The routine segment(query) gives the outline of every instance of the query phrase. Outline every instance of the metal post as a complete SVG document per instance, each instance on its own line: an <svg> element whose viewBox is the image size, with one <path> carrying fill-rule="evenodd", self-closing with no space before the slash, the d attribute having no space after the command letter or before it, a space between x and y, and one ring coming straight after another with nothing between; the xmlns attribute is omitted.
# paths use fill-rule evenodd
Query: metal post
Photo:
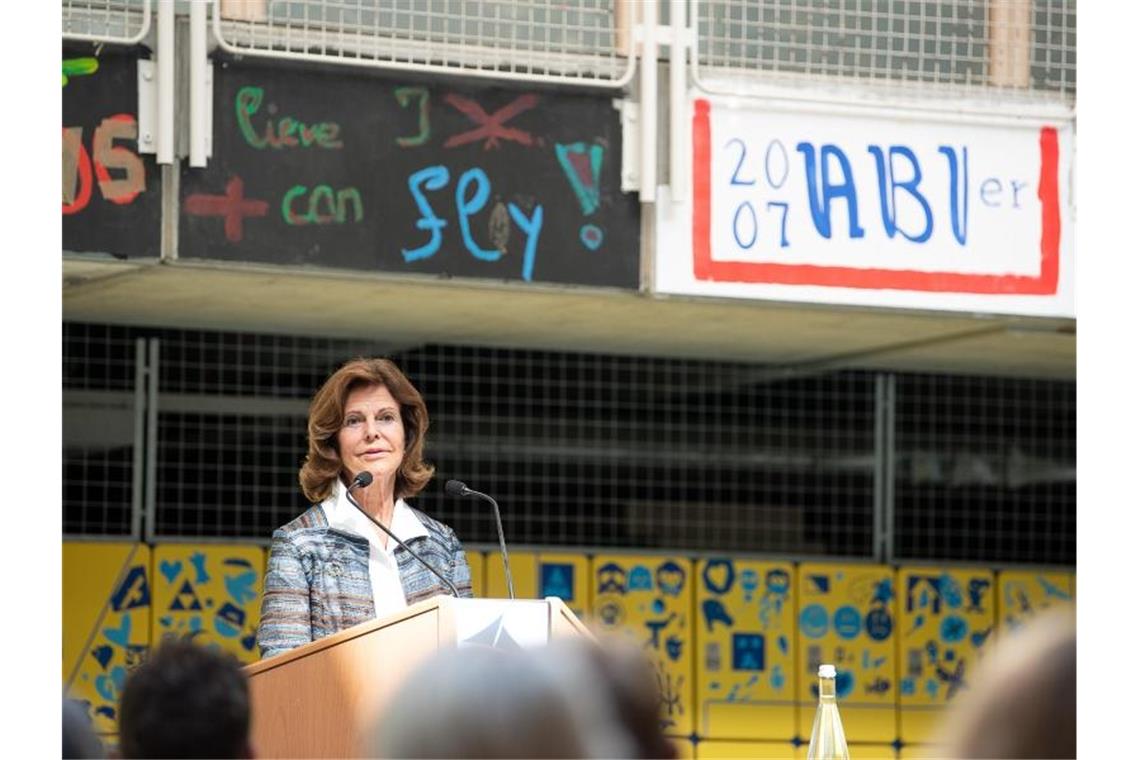
<svg viewBox="0 0 1140 760"><path fill-rule="evenodd" d="M894 471L895 449L894 413L895 399L895 375L881 372L875 378L875 473L873 489L873 554L876 562L890 563L894 556Z"/></svg>
<svg viewBox="0 0 1140 760"><path fill-rule="evenodd" d="M157 94L158 102L156 163L161 164L172 164L174 160L175 47L174 40L175 10L173 2L159 2L158 6L157 77Z"/></svg>
<svg viewBox="0 0 1140 760"><path fill-rule="evenodd" d="M688 118L686 86L686 51L687 45L686 0L670 0L670 18L672 33L670 52L670 158L669 172L672 203L679 204L686 200L688 188L687 179L686 139L690 125Z"/></svg>
<svg viewBox="0 0 1140 760"><path fill-rule="evenodd" d="M189 114L190 120L190 166L198 168L206 166L209 152L207 142L211 126L208 122L208 93L206 84L208 63L207 56L207 4L203 2L195 2L190 5L190 43L189 48L190 92Z"/></svg>
<svg viewBox="0 0 1140 760"><path fill-rule="evenodd" d="M639 94L641 102L640 115L640 202L645 203L654 203L657 180L656 173L657 125L657 19L658 15L657 0L640 4L641 16L641 65Z"/></svg>
<svg viewBox="0 0 1140 760"><path fill-rule="evenodd" d="M136 338L135 345L134 423L133 445L131 513L131 538L136 541L141 541L143 509L144 465L147 395L146 339Z"/></svg>
<svg viewBox="0 0 1140 760"><path fill-rule="evenodd" d="M147 426L147 449L146 466L145 531L144 540L149 543L153 542L155 534L156 504L157 442L157 427L159 376L159 338L149 338L149 347Z"/></svg>

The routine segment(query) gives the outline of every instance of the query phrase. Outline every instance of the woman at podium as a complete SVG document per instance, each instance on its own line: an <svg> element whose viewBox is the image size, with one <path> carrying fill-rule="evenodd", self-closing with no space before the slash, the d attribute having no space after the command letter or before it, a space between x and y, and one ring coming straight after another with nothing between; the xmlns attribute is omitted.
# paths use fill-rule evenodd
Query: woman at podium
<svg viewBox="0 0 1140 760"><path fill-rule="evenodd" d="M274 532L266 571L257 641L264 659L438 594L472 597L470 569L461 543L451 528L407 504L405 500L420 492L435 471L422 457L429 416L421 395L391 360L375 358L351 360L335 371L313 397L308 416L308 452L298 478L311 508Z"/></svg>

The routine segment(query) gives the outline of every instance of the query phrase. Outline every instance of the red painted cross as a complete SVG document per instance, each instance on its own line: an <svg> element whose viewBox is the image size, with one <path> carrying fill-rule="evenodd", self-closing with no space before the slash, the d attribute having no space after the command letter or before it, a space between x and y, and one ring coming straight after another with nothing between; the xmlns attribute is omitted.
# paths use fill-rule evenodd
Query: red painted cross
<svg viewBox="0 0 1140 760"><path fill-rule="evenodd" d="M539 96L532 94L522 95L490 115L475 101L450 93L444 100L480 126L475 129L450 137L443 145L447 149L485 138L484 150L499 146L499 138L515 141L526 146L534 145L534 138L528 133L519 129L504 126L506 121L536 106Z"/></svg>
<svg viewBox="0 0 1140 760"><path fill-rule="evenodd" d="M248 217L257 217L266 216L268 209L268 203L261 200L243 198L243 180L235 175L227 183L224 195L191 194L187 197L184 206L186 213L197 216L220 216L225 217L224 227L226 239L231 242L241 242L243 235L243 218Z"/></svg>

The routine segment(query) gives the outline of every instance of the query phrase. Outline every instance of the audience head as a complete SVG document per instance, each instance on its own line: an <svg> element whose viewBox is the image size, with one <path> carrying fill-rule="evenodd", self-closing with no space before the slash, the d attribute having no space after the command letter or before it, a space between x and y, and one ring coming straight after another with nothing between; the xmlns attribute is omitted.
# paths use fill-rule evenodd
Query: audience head
<svg viewBox="0 0 1140 760"><path fill-rule="evenodd" d="M375 726L372 750L377 757L394 758L588 758L583 734L561 689L548 672L538 666L533 654L527 651L506 651L480 647L441 650L416 668L399 688L399 696L391 701Z"/></svg>
<svg viewBox="0 0 1140 760"><path fill-rule="evenodd" d="M62 758L103 758L107 755L101 741L95 733L86 710L78 701L64 698L63 702L62 717Z"/></svg>
<svg viewBox="0 0 1140 760"><path fill-rule="evenodd" d="M1076 754L1076 625L1074 609L1067 606L1049 610L1021 628L1003 632L993 649L986 655L970 688L952 709L942 727L942 746L949 758L1075 758Z"/></svg>
<svg viewBox="0 0 1140 760"><path fill-rule="evenodd" d="M248 683L239 663L232 655L203 647L184 639L168 639L151 652L147 660L128 676L119 710L120 754L125 758L231 758L252 757L250 742L250 701Z"/></svg>

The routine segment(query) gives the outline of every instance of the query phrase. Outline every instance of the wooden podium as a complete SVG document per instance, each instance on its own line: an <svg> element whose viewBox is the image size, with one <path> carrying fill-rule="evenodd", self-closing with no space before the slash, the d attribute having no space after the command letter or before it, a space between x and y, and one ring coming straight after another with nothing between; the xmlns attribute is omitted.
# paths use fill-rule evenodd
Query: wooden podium
<svg viewBox="0 0 1140 760"><path fill-rule="evenodd" d="M366 733L386 702L396 694L404 678L423 659L438 649L459 646L488 646L505 649L541 645L558 636L592 636L586 627L557 597L535 600L460 599L439 595L386 617L375 619L246 667L251 692L253 748L258 757L361 757L366 749Z"/></svg>

